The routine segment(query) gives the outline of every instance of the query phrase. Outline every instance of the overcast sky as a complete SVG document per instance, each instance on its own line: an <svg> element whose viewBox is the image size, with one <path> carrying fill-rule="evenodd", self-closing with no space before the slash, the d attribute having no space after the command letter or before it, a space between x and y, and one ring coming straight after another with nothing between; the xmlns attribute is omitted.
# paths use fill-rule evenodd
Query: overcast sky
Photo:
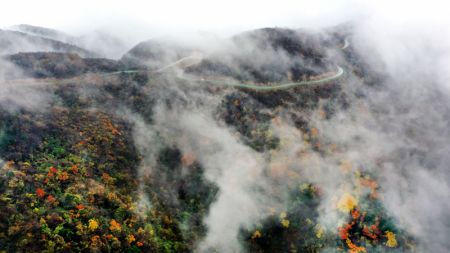
<svg viewBox="0 0 450 253"><path fill-rule="evenodd" d="M1 25L6 26L21 23L27 23L58 28L65 28L76 29L81 27L86 28L94 28L123 22L128 24L147 25L158 28L208 30L213 29L233 29L240 26L249 27L272 26L298 26L304 24L322 24L333 22L330 18L344 19L351 10L348 9L349 0L317 1L292 0L260 1L229 0L225 1L199 0L182 1L168 0L149 1L135 0L120 1L102 0L80 0L76 1L46 0L14 0L2 4L0 19Z"/></svg>
<svg viewBox="0 0 450 253"><path fill-rule="evenodd" d="M359 12L360 6L357 1L345 0L279 0L275 1L235 0L220 1L204 0L177 1L173 0L129 0L125 1L105 0L84 0L72 1L50 0L15 0L13 1L3 1L0 12L0 26L5 27L12 25L25 23L65 30L72 33L77 33L102 28L128 29L139 30L145 28L150 32L166 33L184 31L229 33L238 30L268 26L284 26L295 27L324 26L347 20Z"/></svg>
<svg viewBox="0 0 450 253"><path fill-rule="evenodd" d="M73 1L51 0L2 0L2 5L0 11L0 27L6 27L17 24L30 24L63 30L75 35L99 29L113 30L117 33L144 37L166 35L183 32L212 32L225 35L244 30L263 27L319 27L332 25L351 20L360 20L367 18L383 19L383 24L395 25L412 24L450 24L450 18L448 14L449 4L442 0L417 1L413 0L309 0L277 0L273 1L257 0L230 0L224 1L202 0L128 0L124 1L110 0L83 0Z"/></svg>

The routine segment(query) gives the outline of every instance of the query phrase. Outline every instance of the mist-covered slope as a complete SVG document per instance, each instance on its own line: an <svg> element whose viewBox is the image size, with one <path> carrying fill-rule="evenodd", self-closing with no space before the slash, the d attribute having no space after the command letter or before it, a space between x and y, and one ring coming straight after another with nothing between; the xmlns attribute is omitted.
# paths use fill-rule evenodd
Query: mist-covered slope
<svg viewBox="0 0 450 253"><path fill-rule="evenodd" d="M195 50L194 48L191 48L179 42L174 41L171 39L156 39L154 40L150 40L139 43L132 48L122 56L121 61L131 66L145 66L151 69L157 69L180 59L184 57L190 56Z"/></svg>
<svg viewBox="0 0 450 253"><path fill-rule="evenodd" d="M442 249L444 234L429 235L424 232L443 230L446 226L427 226L428 218L420 213L412 215L403 209L409 207L416 212L415 193L426 195L430 190L422 178L427 178L444 188L434 173L440 172L445 161L438 153L446 147L445 141L435 141L435 132L444 132L446 123L431 125L450 114L449 107L439 105L445 98L437 87L430 87L429 92L419 94L415 92L401 96L401 87L360 50L360 38L345 26L320 31L268 28L245 32L220 42L212 47L192 46L186 43L151 40L136 45L118 61L86 58L66 53L23 53L8 55L1 63L4 70L0 77L0 252L352 252L414 252L429 247L428 241L437 242L436 252ZM440 113L428 114L412 101L427 105ZM285 89L273 88L286 83L293 84Z"/></svg>
<svg viewBox="0 0 450 253"><path fill-rule="evenodd" d="M75 39L74 37L61 31L49 28L24 24L19 24L21 25L17 25L9 27L8 26L8 30L16 31L35 36L42 37L62 42L67 43Z"/></svg>
<svg viewBox="0 0 450 253"><path fill-rule="evenodd" d="M78 54L60 53L47 53L40 52L36 53L22 53L3 56L2 60L12 63L14 66L21 70L21 74L27 77L40 78L54 77L59 78L67 78L88 73L109 72L113 72L125 69L124 65L117 61L103 58L81 58Z"/></svg>
<svg viewBox="0 0 450 253"><path fill-rule="evenodd" d="M124 40L105 31L95 31L79 36L73 36L57 30L44 27L36 26L25 24L17 25L8 28L9 30L16 31L30 35L50 39L77 46L95 53L96 54L87 55L83 54L80 56L89 57L103 57L117 59L125 52L129 49Z"/></svg>
<svg viewBox="0 0 450 253"><path fill-rule="evenodd" d="M0 55L13 54L21 52L56 52L75 53L85 57L91 57L95 56L95 54L79 47L72 45L59 41L38 36L26 34L21 32L4 30L0 30Z"/></svg>
<svg viewBox="0 0 450 253"><path fill-rule="evenodd" d="M330 36L327 38L311 32L289 29L273 28L266 28L247 32L234 36L225 50L216 52L204 58L200 64L194 65L189 67L185 72L206 76L230 76L238 80L258 83L298 81L310 76L318 75L330 71L337 69L326 57L326 50L332 49L339 46L338 39Z"/></svg>

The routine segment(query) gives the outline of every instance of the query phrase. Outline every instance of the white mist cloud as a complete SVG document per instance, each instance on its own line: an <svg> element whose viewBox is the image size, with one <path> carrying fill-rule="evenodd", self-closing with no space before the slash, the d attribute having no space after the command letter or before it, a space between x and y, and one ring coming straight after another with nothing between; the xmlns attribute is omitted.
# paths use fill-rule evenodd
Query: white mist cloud
<svg viewBox="0 0 450 253"><path fill-rule="evenodd" d="M36 82L25 82L10 80L11 79L20 79L24 76L21 70L14 65L1 59L0 60L0 108L10 111L15 111L21 109L25 109L33 111L43 111L48 108L50 99L50 94L47 87Z"/></svg>
<svg viewBox="0 0 450 253"><path fill-rule="evenodd" d="M215 32L228 34L244 30L267 26L312 27L332 25L347 20L355 11L356 5L351 5L349 0L329 1L325 0L315 1L300 0L262 1L240 1L236 0L224 1L209 1L205 0L183 1L174 0L166 1L153 0L149 1L138 0L120 1L99 0L95 1L82 0L69 4L54 0L32 1L21 0L2 3L0 14L0 26L8 26L22 23L26 23L65 30L70 33L80 33L101 28L105 28L112 32L126 36L133 34L141 39L161 35L173 35L178 33L195 32Z"/></svg>

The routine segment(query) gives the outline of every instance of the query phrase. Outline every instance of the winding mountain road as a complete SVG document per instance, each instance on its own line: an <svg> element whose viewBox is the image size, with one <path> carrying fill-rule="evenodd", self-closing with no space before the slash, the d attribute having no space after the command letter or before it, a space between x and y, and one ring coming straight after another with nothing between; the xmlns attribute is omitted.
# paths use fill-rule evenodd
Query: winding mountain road
<svg viewBox="0 0 450 253"><path fill-rule="evenodd" d="M258 85L246 83L234 83L230 81L218 80L212 80L198 79L186 77L179 77L180 79L197 82L221 86L226 86L245 89L249 89L259 91L270 91L287 89L292 88L299 86L304 86L317 85L324 84L339 78L344 74L344 70L338 66L336 71L333 75L319 79L315 80L309 80L305 81L284 83L273 85Z"/></svg>
<svg viewBox="0 0 450 253"><path fill-rule="evenodd" d="M62 79L49 78L45 79L34 79L36 78L11 80L1 83L6 85L19 84L30 84L34 85L57 84L64 84L76 82L82 78L94 78L112 76L124 73L141 73L145 72L150 73L163 73L173 68L182 66L184 68L199 63L203 58L201 54L193 54L171 63L155 71L143 70L127 70L105 73L89 73L70 78ZM215 79L208 80L200 78L196 78L183 75L178 76L179 79L194 82L202 83L219 86L226 86L230 87L255 90L256 91L268 91L288 89L300 86L319 85L328 83L339 78L344 74L344 70L338 65L332 75L317 79L313 76L308 80L296 82L283 83L272 85L258 85L247 83L242 83L230 81ZM350 44L345 37L344 44L340 49L344 50L349 47ZM315 77L319 77L325 74L322 74Z"/></svg>
<svg viewBox="0 0 450 253"><path fill-rule="evenodd" d="M259 91L270 91L287 89L302 86L319 85L328 83L337 79L341 77L344 73L343 67L337 66L337 68L333 75L324 77L319 79L314 79L314 77L310 77L314 80L309 80L296 82L282 83L274 85L258 85L246 83L240 83L229 81L214 79L207 80L207 79L189 77L185 76L181 76L177 78L189 81L215 85L220 86L226 86L245 89L249 89ZM344 50L346 49L351 45L346 37L344 40L344 45L339 49ZM190 56L177 61L177 63L181 63L185 60L190 60ZM171 64L170 67L176 66L176 64ZM164 70L168 69L167 67L163 67ZM322 74L317 76L324 75Z"/></svg>

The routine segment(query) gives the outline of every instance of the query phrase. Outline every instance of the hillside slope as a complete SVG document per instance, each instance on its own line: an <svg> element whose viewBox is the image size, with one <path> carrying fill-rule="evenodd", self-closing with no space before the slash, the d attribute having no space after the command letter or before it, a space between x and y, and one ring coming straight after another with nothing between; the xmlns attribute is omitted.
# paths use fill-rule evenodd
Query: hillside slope
<svg viewBox="0 0 450 253"><path fill-rule="evenodd" d="M84 57L94 57L96 54L76 46L59 41L38 36L26 34L21 32L4 30L0 30L0 55L11 54L22 52L57 52L74 53Z"/></svg>
<svg viewBox="0 0 450 253"><path fill-rule="evenodd" d="M188 66L174 65L161 71L155 70L200 50L178 44L151 42L140 43L119 61L83 58L74 54L58 53L21 53L8 56L8 60L36 79L2 80L0 103L0 252L298 252L414 252L416 240L383 202L380 173L384 163L397 165L396 155L369 148L372 140L384 136L371 132L367 140L363 129L348 127L371 117L369 94L378 94L383 86L382 77L372 70L352 47L342 47L347 34L315 34L286 29L270 28L244 33L230 39L235 46L204 55L201 62ZM307 79L320 79L336 65L345 69L345 74L316 85L294 86L290 89L262 91L209 82L217 79L256 84L261 86ZM146 67L135 71L119 71L142 65ZM356 131L350 138L341 138L345 133ZM355 156L365 149L369 156ZM396 152L407 152L400 148Z"/></svg>

